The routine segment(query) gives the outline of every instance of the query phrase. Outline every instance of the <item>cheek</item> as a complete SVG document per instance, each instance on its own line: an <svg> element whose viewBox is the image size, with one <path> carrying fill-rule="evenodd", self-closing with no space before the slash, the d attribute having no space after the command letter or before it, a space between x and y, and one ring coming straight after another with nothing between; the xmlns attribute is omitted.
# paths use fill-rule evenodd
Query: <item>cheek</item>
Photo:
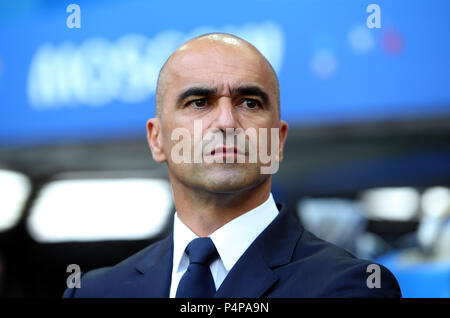
<svg viewBox="0 0 450 318"><path fill-rule="evenodd" d="M257 141L258 145L258 157L262 156L275 156L278 152L280 131L278 127L265 127L258 130L258 137Z"/></svg>
<svg viewBox="0 0 450 318"><path fill-rule="evenodd" d="M171 125L170 129L165 128L165 132L171 132L162 134L163 148L164 152L171 167L178 170L185 170L187 165L196 162L195 157L201 155L201 145L196 147L202 139L202 134L201 129L196 135L190 127Z"/></svg>
<svg viewBox="0 0 450 318"><path fill-rule="evenodd" d="M259 128L268 128L273 127L277 124L276 122L278 117L276 113L271 111L261 111L253 112L246 110L241 110L239 116L239 120L242 126L248 127Z"/></svg>

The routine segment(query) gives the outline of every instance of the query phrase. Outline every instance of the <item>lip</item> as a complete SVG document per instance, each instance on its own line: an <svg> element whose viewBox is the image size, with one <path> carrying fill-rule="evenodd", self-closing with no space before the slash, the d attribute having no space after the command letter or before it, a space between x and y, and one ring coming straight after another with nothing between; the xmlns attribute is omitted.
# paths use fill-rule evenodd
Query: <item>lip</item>
<svg viewBox="0 0 450 318"><path fill-rule="evenodd" d="M228 156L245 155L245 152L242 151L236 147L229 147L223 146L221 147L217 147L211 151L210 155L219 155Z"/></svg>

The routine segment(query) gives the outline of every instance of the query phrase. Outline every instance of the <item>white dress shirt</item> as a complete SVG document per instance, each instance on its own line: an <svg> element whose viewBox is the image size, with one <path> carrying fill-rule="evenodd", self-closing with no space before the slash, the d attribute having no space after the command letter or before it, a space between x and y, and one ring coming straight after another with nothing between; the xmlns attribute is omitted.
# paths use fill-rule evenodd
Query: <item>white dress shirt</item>
<svg viewBox="0 0 450 318"><path fill-rule="evenodd" d="M275 219L278 214L278 210L271 193L269 197L264 203L232 220L218 229L209 236L215 245L220 257L209 265L215 285L217 290L220 286L231 269L252 243L267 226ZM189 264L189 256L184 252L187 245L198 236L194 233L181 221L175 212L174 219L174 227L173 234L174 244L172 277L170 291L170 298L175 297L178 285Z"/></svg>

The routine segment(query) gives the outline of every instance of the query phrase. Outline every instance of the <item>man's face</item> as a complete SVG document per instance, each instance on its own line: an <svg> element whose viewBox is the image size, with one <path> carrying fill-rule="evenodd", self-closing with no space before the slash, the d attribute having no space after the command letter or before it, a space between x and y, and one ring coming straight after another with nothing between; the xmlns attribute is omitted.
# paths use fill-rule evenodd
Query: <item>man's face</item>
<svg viewBox="0 0 450 318"><path fill-rule="evenodd" d="M264 151L269 154L271 150L271 128L280 128L279 141L276 158L280 159L287 128L286 124L279 119L277 99L277 89L273 73L262 57L249 48L241 45L217 45L207 40L177 51L168 66L162 105L160 127L162 149L172 182L174 178L187 186L212 192L228 193L251 188L265 181L270 175L261 173L261 164L258 151L258 160L250 162L249 153L251 146L268 147ZM173 140L172 135L178 128L190 133L192 161L176 163L172 149L180 140ZM226 143L226 132L242 133L250 128L259 135L261 127L267 131L267 137L261 145L258 137L251 139L247 134L244 146L239 146L235 139L232 145ZM202 162L194 163L195 147L201 150ZM198 130L193 133L196 124ZM238 157L244 162L238 163Z"/></svg>

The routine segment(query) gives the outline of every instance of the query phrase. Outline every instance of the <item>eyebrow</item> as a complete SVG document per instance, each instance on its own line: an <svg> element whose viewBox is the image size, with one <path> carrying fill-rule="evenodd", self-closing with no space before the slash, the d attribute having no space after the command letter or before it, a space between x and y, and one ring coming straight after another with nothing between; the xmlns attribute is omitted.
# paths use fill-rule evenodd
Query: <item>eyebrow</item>
<svg viewBox="0 0 450 318"><path fill-rule="evenodd" d="M213 95L217 93L217 88L201 87L190 87L185 90L181 93L179 95L177 99L177 104L180 104L182 101L191 96L209 96Z"/></svg>
<svg viewBox="0 0 450 318"><path fill-rule="evenodd" d="M261 98L265 104L268 104L269 100L268 94L262 89L260 87L253 85L243 85L233 89L233 95L248 95L257 96Z"/></svg>
<svg viewBox="0 0 450 318"><path fill-rule="evenodd" d="M218 90L217 88L208 87L200 86L197 86L188 88L181 93L179 95L177 99L177 104L181 104L183 100L191 96L211 96L217 94ZM244 85L236 87L232 91L232 95L246 95L257 96L261 98L266 105L269 101L269 95L262 89L258 86L249 84L251 85Z"/></svg>

